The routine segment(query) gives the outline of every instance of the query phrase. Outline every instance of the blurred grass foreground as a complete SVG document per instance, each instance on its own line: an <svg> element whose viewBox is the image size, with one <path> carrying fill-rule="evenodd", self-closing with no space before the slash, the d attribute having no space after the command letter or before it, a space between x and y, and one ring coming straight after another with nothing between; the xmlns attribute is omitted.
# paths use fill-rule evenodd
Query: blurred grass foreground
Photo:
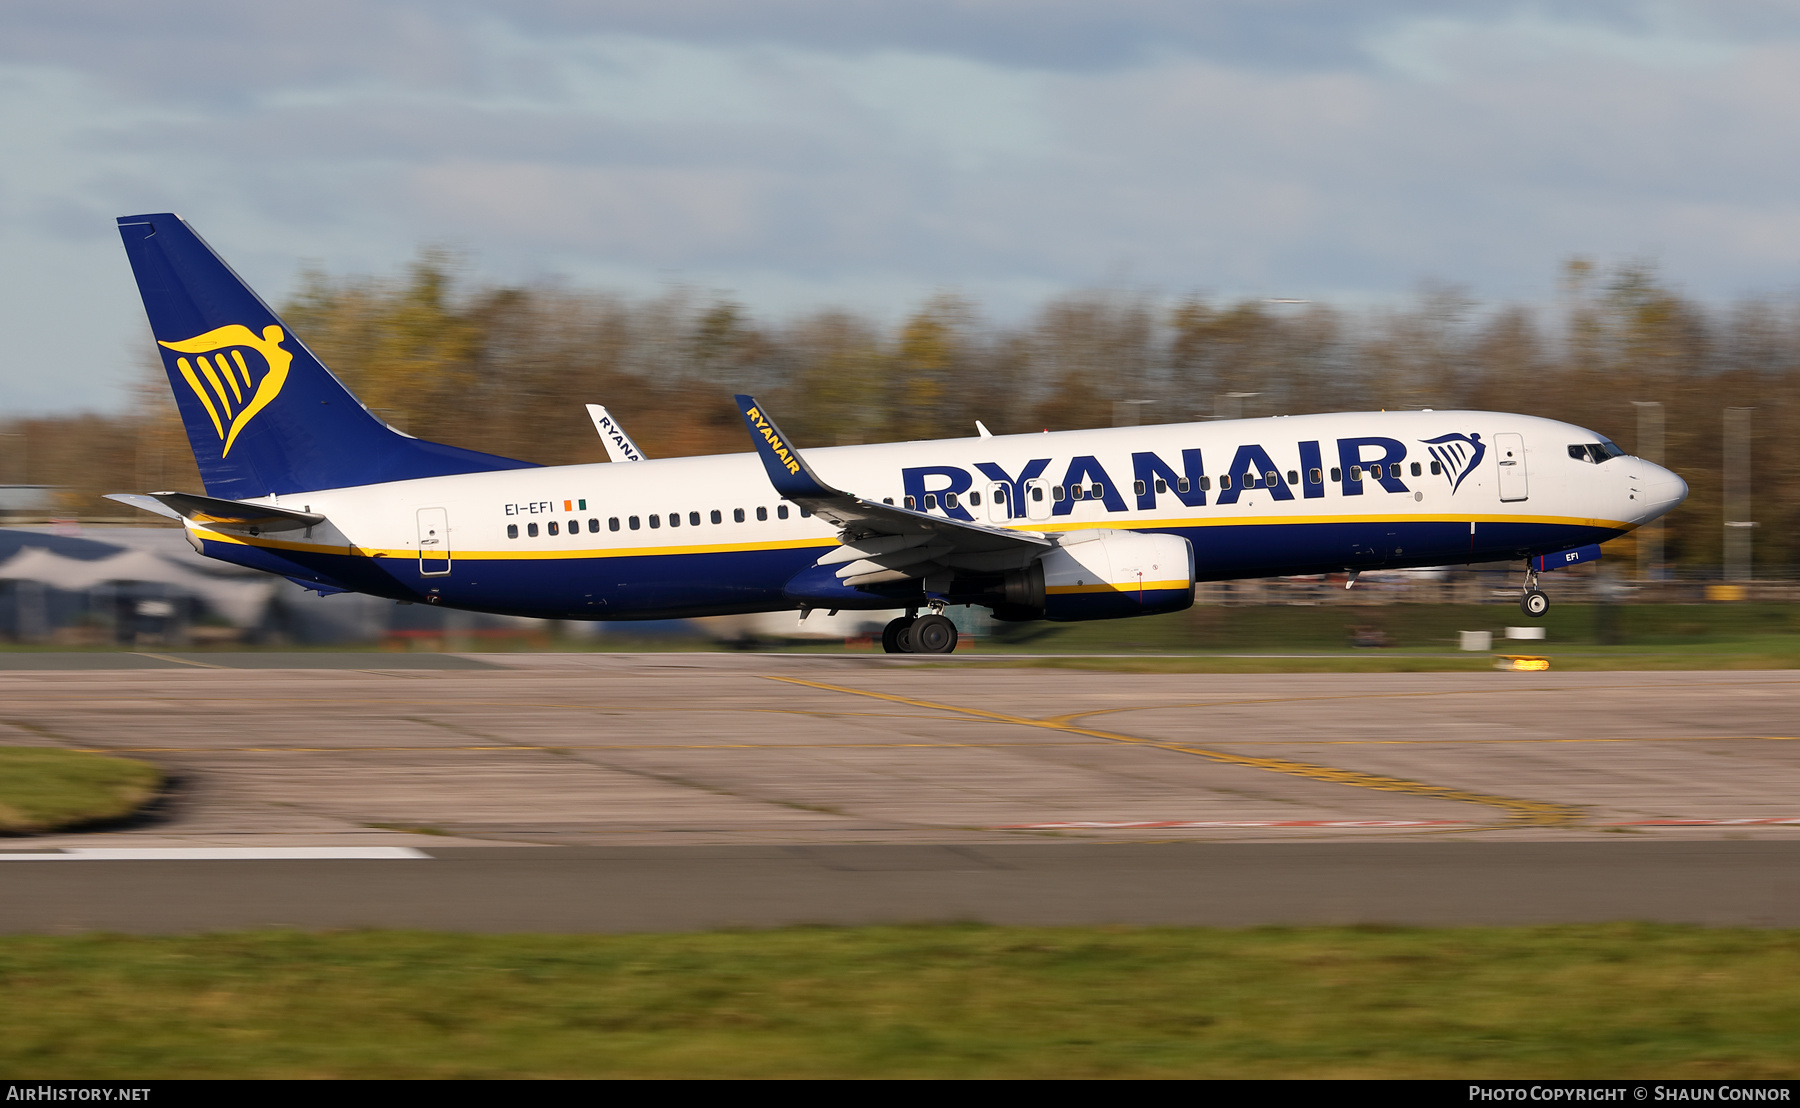
<svg viewBox="0 0 1800 1108"><path fill-rule="evenodd" d="M0 834L33 834L121 819L134 813L155 797L164 780L158 768L136 760L55 749L0 747Z"/></svg>
<svg viewBox="0 0 1800 1108"><path fill-rule="evenodd" d="M1619 924L1505 929L1118 929L955 926L815 929L652 936L472 936L394 932L321 935L272 931L182 938L0 938L0 1071L16 1079L226 1077L1461 1077L1793 1078L1800 1075L1800 933Z"/></svg>

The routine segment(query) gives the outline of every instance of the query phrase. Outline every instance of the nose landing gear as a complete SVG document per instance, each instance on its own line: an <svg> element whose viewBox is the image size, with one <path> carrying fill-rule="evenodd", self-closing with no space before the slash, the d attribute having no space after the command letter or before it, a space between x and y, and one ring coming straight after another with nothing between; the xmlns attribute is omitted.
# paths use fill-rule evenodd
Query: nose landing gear
<svg viewBox="0 0 1800 1108"><path fill-rule="evenodd" d="M1539 618L1545 615L1550 605L1549 597L1538 588L1538 571L1528 564L1524 587L1520 602L1521 611L1528 617Z"/></svg>

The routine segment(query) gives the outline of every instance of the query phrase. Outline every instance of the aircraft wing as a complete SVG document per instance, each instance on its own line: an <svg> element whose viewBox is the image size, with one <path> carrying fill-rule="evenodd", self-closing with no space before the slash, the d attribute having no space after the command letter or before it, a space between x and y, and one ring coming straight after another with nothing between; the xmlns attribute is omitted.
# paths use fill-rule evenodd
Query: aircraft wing
<svg viewBox="0 0 1800 1108"><path fill-rule="evenodd" d="M326 517L321 514L178 492L161 492L149 494L108 494L106 498L171 518L180 518L206 524L212 528L243 531L253 534L309 529L325 521Z"/></svg>
<svg viewBox="0 0 1800 1108"><path fill-rule="evenodd" d="M840 527L841 548L820 558L819 565L839 565L835 576L850 586L924 576L947 568L977 571L1000 571L1024 566L1054 545L1042 534L999 528L933 515L866 499L826 484L812 470L753 397L739 394L736 400L773 486L781 497Z"/></svg>
<svg viewBox="0 0 1800 1108"><path fill-rule="evenodd" d="M611 462L643 461L645 456L635 443L603 405L587 404L586 408L605 447Z"/></svg>

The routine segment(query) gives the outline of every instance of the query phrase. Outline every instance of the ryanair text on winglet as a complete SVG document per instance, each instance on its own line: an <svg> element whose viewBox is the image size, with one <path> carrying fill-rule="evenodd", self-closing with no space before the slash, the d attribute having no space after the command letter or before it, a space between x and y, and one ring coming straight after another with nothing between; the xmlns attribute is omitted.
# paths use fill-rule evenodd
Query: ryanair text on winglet
<svg viewBox="0 0 1800 1108"><path fill-rule="evenodd" d="M783 444L770 425L762 416L757 408L751 407L745 411L746 417L754 421L755 426L790 473L797 475L800 471L799 463L791 456L788 447Z"/></svg>

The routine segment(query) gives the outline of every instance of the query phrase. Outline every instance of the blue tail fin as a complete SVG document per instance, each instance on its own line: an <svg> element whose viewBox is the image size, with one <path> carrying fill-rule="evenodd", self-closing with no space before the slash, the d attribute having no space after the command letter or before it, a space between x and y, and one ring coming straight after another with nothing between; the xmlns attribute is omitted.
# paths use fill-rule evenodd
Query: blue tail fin
<svg viewBox="0 0 1800 1108"><path fill-rule="evenodd" d="M276 315L184 221L172 213L119 217L119 229L208 494L233 500L417 478L527 467L533 464L419 440L392 430L370 413L288 329Z"/></svg>

